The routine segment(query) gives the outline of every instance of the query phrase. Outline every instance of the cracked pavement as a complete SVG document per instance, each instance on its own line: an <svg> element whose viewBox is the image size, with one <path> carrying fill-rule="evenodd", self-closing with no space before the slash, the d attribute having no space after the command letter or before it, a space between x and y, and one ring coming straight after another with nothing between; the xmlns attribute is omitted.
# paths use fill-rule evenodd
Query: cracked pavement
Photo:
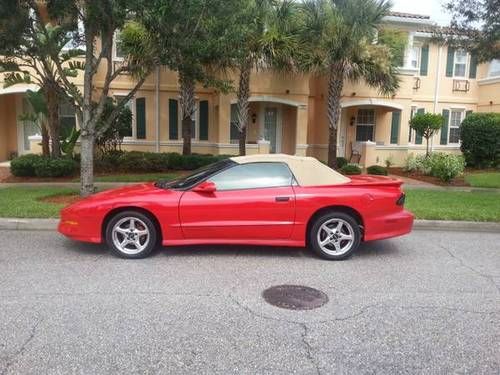
<svg viewBox="0 0 500 375"><path fill-rule="evenodd" d="M318 259L305 249L234 246L199 246L163 249L144 261L116 259L101 246L76 243L51 232L0 231L0 374L78 373L84 374L136 373L217 374L320 374L455 373L498 374L500 364L500 234L426 231L415 231L409 236L366 244L348 261L330 262ZM281 284L301 284L319 289L329 295L329 302L318 310L290 311L267 305L260 295L265 288Z"/></svg>

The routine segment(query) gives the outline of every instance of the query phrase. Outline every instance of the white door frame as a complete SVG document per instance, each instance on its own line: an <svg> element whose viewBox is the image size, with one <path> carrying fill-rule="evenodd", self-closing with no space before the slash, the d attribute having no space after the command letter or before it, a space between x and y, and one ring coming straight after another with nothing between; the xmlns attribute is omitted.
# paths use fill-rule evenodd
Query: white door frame
<svg viewBox="0 0 500 375"><path fill-rule="evenodd" d="M338 123L337 134L337 157L345 157L347 137L347 125L345 116L342 116L343 112L343 109L341 109Z"/></svg>
<svg viewBox="0 0 500 375"><path fill-rule="evenodd" d="M259 128L260 136L263 140L265 132L264 128L265 112L266 108L272 108L277 110L276 127L276 142L275 153L281 153L282 149L282 105L278 103L270 102L259 102L259 124L260 122Z"/></svg>
<svg viewBox="0 0 500 375"><path fill-rule="evenodd" d="M15 114L16 118L17 136L17 149L18 155L22 155L27 153L30 151L25 149L24 144L24 126L23 121L20 120L19 117L23 112L23 99L22 95L15 95Z"/></svg>

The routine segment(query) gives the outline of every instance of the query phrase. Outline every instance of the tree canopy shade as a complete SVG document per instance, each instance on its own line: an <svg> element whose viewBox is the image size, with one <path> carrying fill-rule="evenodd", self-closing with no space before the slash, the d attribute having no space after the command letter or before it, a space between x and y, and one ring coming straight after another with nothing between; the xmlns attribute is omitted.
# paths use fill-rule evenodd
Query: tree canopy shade
<svg viewBox="0 0 500 375"><path fill-rule="evenodd" d="M327 111L329 132L328 165L332 167L336 167L337 139L337 129L341 110L340 101L345 80L356 82L363 79L368 85L379 89L382 94L389 95L395 93L399 85L395 63L389 47L375 42L376 30L380 28L383 17L388 14L392 4L384 0L305 0L300 7L302 23L301 32L301 49L299 59L301 68L306 71L319 74L325 74L328 78Z"/></svg>
<svg viewBox="0 0 500 375"><path fill-rule="evenodd" d="M211 86L222 91L228 91L231 87L229 80L224 79L224 70L230 66L230 62L240 45L241 38L239 38L242 10L247 4L238 0L149 0L144 3L141 13L141 21L158 48L160 62L178 73L180 89L180 101L182 117L183 154L191 154L191 119L196 110L194 91L196 83L200 83L205 86Z"/></svg>
<svg viewBox="0 0 500 375"><path fill-rule="evenodd" d="M446 2L445 7L452 16L452 20L449 29L442 30L437 33L439 37L446 39L448 43L455 46L464 47L477 55L479 62L485 62L494 59L500 59L500 0L454 0Z"/></svg>
<svg viewBox="0 0 500 375"><path fill-rule="evenodd" d="M429 155L429 140L440 130L444 123L444 118L441 114L425 113L416 113L410 121L410 127L415 130L418 135L426 139L426 155Z"/></svg>

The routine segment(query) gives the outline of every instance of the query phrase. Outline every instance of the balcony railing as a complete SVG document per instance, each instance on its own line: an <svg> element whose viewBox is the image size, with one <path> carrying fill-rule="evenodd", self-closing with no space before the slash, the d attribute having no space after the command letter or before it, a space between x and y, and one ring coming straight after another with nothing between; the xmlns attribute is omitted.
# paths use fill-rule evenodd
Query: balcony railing
<svg viewBox="0 0 500 375"><path fill-rule="evenodd" d="M469 80L465 80L455 79L453 81L453 89L451 89L455 92L468 92L470 89L470 84Z"/></svg>

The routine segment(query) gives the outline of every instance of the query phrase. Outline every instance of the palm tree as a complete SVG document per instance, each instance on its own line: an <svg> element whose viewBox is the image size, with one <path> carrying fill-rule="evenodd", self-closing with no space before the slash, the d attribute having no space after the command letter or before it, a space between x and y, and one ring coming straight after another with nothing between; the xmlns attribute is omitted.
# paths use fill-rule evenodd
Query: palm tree
<svg viewBox="0 0 500 375"><path fill-rule="evenodd" d="M250 80L252 69L270 68L280 71L293 69L293 56L297 49L296 26L296 4L290 0L251 0L245 10L246 16L242 25L243 30L240 35L242 38L234 64L239 75L237 94L237 124L239 135L239 155L246 155L246 137L249 115Z"/></svg>
<svg viewBox="0 0 500 375"><path fill-rule="evenodd" d="M395 93L399 86L399 81L389 47L375 43L377 29L381 24L383 17L387 15L392 5L388 0L306 0L301 6L302 31L301 29L302 52L300 61L303 69L314 73L328 76L327 110L329 131L328 150L328 165L336 168L337 138L337 129L341 110L340 101L345 80L356 82L362 79L370 86L379 89L382 94L387 95Z"/></svg>

